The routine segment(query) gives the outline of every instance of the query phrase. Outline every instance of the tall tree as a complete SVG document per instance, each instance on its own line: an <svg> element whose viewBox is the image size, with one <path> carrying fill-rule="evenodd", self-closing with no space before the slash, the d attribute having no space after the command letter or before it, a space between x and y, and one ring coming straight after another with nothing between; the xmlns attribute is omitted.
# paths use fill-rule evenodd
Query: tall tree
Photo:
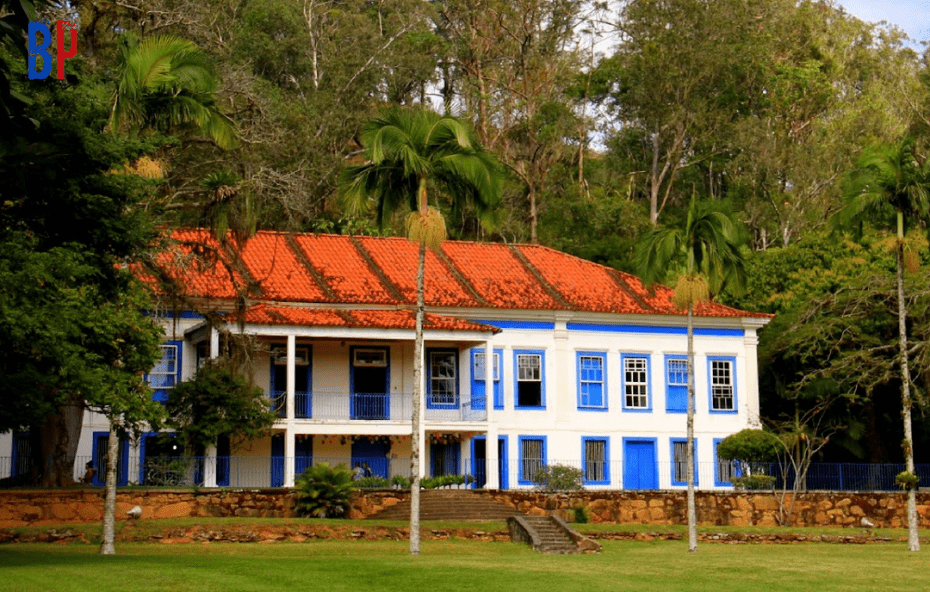
<svg viewBox="0 0 930 592"><path fill-rule="evenodd" d="M411 209L406 225L408 238L418 245L416 326L414 365L413 417L412 421L410 555L419 555L419 520L421 401L423 385L423 325L425 314L425 297L424 278L426 247L438 250L445 238L445 225L439 210L429 205L428 188L432 185L450 201L454 214L470 205L483 226L491 228L494 222L493 211L499 201L503 173L496 159L482 149L470 128L460 120L423 109L413 110L392 109L367 124L361 136L367 163L346 168L342 176L342 196L350 210L366 207L372 199L376 202L378 225L382 226L386 218L405 204Z"/></svg>
<svg viewBox="0 0 930 592"><path fill-rule="evenodd" d="M907 321L907 304L905 298L904 277L907 255L905 239L905 224L927 224L930 219L930 161L920 161L915 153L913 138L906 137L895 145L880 145L869 148L861 156L846 192L846 204L837 217L837 223L844 227L857 226L869 221L873 223L890 222L896 232L895 246L898 330L902 415L904 431L903 447L907 473L915 475L911 413L913 405L911 391L911 375L908 362ZM909 551L920 551L916 502L916 482L907 487L908 501Z"/></svg>
<svg viewBox="0 0 930 592"><path fill-rule="evenodd" d="M146 128L153 128L165 133L181 134L188 126L194 126L224 149L236 146L237 139L232 121L218 110L214 95L217 85L217 79L206 55L190 41L170 36L160 36L139 41L132 33L126 33L119 40L120 77L114 95L110 121L112 131L139 131Z"/></svg>
<svg viewBox="0 0 930 592"><path fill-rule="evenodd" d="M687 504L689 535L689 552L697 551L694 461L694 421L695 399L694 379L693 316L695 308L728 285L733 290L739 290L744 282L745 273L743 256L740 252L740 245L743 239L740 229L727 213L715 209L715 204L692 197L684 228L657 229L646 236L636 247L635 264L644 283L651 285L665 278L670 268L676 265L683 267L685 273L678 278L672 301L677 307L687 309L687 400Z"/></svg>

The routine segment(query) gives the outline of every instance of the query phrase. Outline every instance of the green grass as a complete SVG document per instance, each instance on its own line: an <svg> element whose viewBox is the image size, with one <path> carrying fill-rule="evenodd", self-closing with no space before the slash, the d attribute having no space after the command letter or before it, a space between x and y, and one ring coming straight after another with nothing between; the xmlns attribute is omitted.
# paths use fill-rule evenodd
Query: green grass
<svg viewBox="0 0 930 592"><path fill-rule="evenodd" d="M406 542L375 541L316 540L304 543L246 544L120 544L116 556L101 556L89 545L14 544L0 546L0 591L106 592L110 590L200 592L304 590L347 591L527 591L714 591L777 590L781 592L892 591L923 589L930 564L930 550L911 554L902 542L870 545L806 544L778 545L741 545L701 544L698 554L688 554L685 542L606 542L601 555L567 556L542 556L524 545L453 540L423 542L421 557L409 557Z"/></svg>

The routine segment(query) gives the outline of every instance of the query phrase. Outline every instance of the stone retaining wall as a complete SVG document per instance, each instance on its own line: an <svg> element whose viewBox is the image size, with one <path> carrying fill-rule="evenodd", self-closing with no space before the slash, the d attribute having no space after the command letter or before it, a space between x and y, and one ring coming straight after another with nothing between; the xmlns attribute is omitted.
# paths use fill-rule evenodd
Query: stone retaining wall
<svg viewBox="0 0 930 592"><path fill-rule="evenodd" d="M528 491L476 491L531 516L556 512L570 521L575 507L585 506L591 522L665 524L686 524L686 501L684 491L586 492L551 494ZM277 489L251 490L120 490L117 502L117 519L125 519L127 511L136 506L143 508L142 518L199 517L294 517L293 502L289 492ZM906 494L900 493L809 492L799 495L794 504L794 526L858 526L865 516L877 527L902 527L906 525ZM102 520L104 491L77 488L52 490L0 490L0 527L96 522ZM771 493L729 492L697 492L698 522L705 525L777 525L779 520L779 498ZM409 498L409 491L375 490L356 494L349 517L365 518ZM922 528L930 528L930 493L918 493L918 510Z"/></svg>

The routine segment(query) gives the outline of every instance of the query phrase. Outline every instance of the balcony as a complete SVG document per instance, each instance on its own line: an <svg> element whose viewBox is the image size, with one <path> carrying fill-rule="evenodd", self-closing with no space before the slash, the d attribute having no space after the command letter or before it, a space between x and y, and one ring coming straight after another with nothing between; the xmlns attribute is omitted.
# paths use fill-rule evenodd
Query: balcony
<svg viewBox="0 0 930 592"><path fill-rule="evenodd" d="M413 393L356 393L317 391L308 392L297 391L294 397L294 419L330 422L373 421L408 423L412 421ZM485 421L487 417L486 398L451 397L447 395L434 397L427 394L423 416L425 421L448 422L472 422ZM271 391L270 402L272 410L281 418L287 418L286 391Z"/></svg>

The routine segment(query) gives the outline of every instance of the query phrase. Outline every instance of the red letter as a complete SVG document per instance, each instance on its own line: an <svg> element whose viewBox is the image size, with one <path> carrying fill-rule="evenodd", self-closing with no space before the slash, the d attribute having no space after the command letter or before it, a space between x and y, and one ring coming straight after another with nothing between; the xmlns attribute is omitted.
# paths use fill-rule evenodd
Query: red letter
<svg viewBox="0 0 930 592"><path fill-rule="evenodd" d="M76 44L76 31L69 21L58 20L57 23L57 54L56 58L57 66L57 79L64 79L64 60L74 57L77 49ZM66 53L64 49L64 27L67 23L71 38L70 51Z"/></svg>

